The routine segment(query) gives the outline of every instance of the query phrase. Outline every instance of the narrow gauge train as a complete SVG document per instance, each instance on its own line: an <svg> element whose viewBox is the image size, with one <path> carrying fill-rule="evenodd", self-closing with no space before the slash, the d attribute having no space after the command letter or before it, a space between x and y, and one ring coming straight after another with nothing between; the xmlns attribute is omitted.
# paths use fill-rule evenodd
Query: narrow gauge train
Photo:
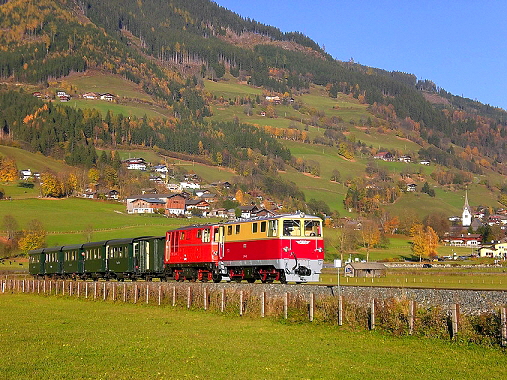
<svg viewBox="0 0 507 380"><path fill-rule="evenodd" d="M159 278L163 281L170 279L178 281L226 281L271 282L276 280L285 283L289 281L299 283L318 280L323 265L324 249L321 218L302 214L290 214L213 224L188 226L168 231L164 237L140 237L125 239L118 239L82 244L38 249L29 252L30 262L29 268L32 275L54 278L105 279L130 280Z"/></svg>

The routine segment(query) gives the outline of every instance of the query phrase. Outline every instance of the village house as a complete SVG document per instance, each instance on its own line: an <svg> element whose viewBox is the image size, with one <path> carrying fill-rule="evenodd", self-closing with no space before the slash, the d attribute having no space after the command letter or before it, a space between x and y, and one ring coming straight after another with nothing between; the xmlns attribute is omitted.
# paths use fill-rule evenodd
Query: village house
<svg viewBox="0 0 507 380"><path fill-rule="evenodd" d="M246 219L258 217L268 216L272 216L276 214L273 212L263 208L259 208L255 205L252 205L248 206L240 206L239 208L241 212L241 218Z"/></svg>
<svg viewBox="0 0 507 380"><path fill-rule="evenodd" d="M376 154L374 156L375 159L379 159L385 161L393 161L394 159L394 157L392 153L383 151L381 152L379 152Z"/></svg>
<svg viewBox="0 0 507 380"><path fill-rule="evenodd" d="M176 194L169 196L166 200L166 215L184 215L186 209L185 205L186 199L182 194Z"/></svg>
<svg viewBox="0 0 507 380"><path fill-rule="evenodd" d="M496 225L500 225L502 226L507 224L507 216L495 214L496 215L491 215L489 216L487 224L491 226Z"/></svg>
<svg viewBox="0 0 507 380"><path fill-rule="evenodd" d="M98 98L98 94L94 92L87 92L82 95L83 100L84 99L92 100L96 100Z"/></svg>
<svg viewBox="0 0 507 380"><path fill-rule="evenodd" d="M177 192L181 190L180 187L180 185L175 183L169 183L165 185L167 189L168 190L172 192Z"/></svg>
<svg viewBox="0 0 507 380"><path fill-rule="evenodd" d="M122 161L125 165L126 163L126 168L129 170L138 170L145 171L147 167L147 164L143 158L129 158L129 159Z"/></svg>
<svg viewBox="0 0 507 380"><path fill-rule="evenodd" d="M20 170L20 179L25 180L26 180L32 177L33 173L32 175L31 169Z"/></svg>
<svg viewBox="0 0 507 380"><path fill-rule="evenodd" d="M413 183L409 183L408 185L407 183L406 190L408 192L415 192L417 189L417 184Z"/></svg>
<svg viewBox="0 0 507 380"><path fill-rule="evenodd" d="M201 188L200 184L191 182L180 182L180 188L182 191L185 190L197 190Z"/></svg>
<svg viewBox="0 0 507 380"><path fill-rule="evenodd" d="M498 242L490 245L484 246L479 249L479 256L482 257L486 257L502 259L507 259L507 242Z"/></svg>
<svg viewBox="0 0 507 380"><path fill-rule="evenodd" d="M202 195L201 194L200 199L201 199L209 203L213 203L217 202L218 198L217 198L216 194L208 193L206 193Z"/></svg>
<svg viewBox="0 0 507 380"><path fill-rule="evenodd" d="M204 200L198 199L194 200L186 200L185 203L186 212L189 213L193 210L198 210L202 212L209 210L210 204Z"/></svg>
<svg viewBox="0 0 507 380"><path fill-rule="evenodd" d="M100 99L103 100L108 101L112 101L116 98L115 97L113 94L109 93L102 93L104 94L100 94Z"/></svg>
<svg viewBox="0 0 507 380"><path fill-rule="evenodd" d="M82 198L91 199L96 199L98 198L98 194L95 190L88 188L81 194Z"/></svg>
<svg viewBox="0 0 507 380"><path fill-rule="evenodd" d="M428 160L422 160L418 162L420 163L418 164L425 165L430 165L430 161Z"/></svg>
<svg viewBox="0 0 507 380"><path fill-rule="evenodd" d="M203 213L203 216L210 217L223 218L228 217L228 213L227 209L223 208L217 208L219 209L214 209L210 211Z"/></svg>
<svg viewBox="0 0 507 380"><path fill-rule="evenodd" d="M139 198L130 202L131 207L128 209L128 213L155 213L157 210L165 208L165 202L157 198Z"/></svg>
<svg viewBox="0 0 507 380"><path fill-rule="evenodd" d="M281 100L279 96L267 96L265 97L266 101L273 103L278 104L282 101Z"/></svg>
<svg viewBox="0 0 507 380"><path fill-rule="evenodd" d="M478 234L460 234L456 235L451 235L447 236L442 239L445 245L453 246L468 247L476 247L480 246L482 239L482 235Z"/></svg>
<svg viewBox="0 0 507 380"><path fill-rule="evenodd" d="M411 161L411 156L407 155L402 155L404 156L401 156L397 159L401 162L410 163Z"/></svg>

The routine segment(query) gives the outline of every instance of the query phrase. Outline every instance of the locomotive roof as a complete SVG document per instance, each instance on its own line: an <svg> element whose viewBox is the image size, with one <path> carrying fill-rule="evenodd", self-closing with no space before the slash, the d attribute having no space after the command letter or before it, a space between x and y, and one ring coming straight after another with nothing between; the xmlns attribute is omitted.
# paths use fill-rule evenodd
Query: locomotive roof
<svg viewBox="0 0 507 380"><path fill-rule="evenodd" d="M273 216L264 216L245 219L237 219L229 221L213 223L202 224L196 224L187 226L183 226L170 231L181 230L185 230L199 228L209 228L213 226L222 225L227 225L234 224L251 222L287 218L301 219L302 218L306 219L321 220L319 217L313 215L309 215L302 213L295 214L280 214Z"/></svg>
<svg viewBox="0 0 507 380"><path fill-rule="evenodd" d="M311 219L320 220L320 218L316 216L304 214L305 213L295 213L293 214L280 214L272 216L263 216L245 219L237 219L232 221L228 221L220 224L234 224L248 222L279 219L286 218L302 219L301 218L307 219Z"/></svg>

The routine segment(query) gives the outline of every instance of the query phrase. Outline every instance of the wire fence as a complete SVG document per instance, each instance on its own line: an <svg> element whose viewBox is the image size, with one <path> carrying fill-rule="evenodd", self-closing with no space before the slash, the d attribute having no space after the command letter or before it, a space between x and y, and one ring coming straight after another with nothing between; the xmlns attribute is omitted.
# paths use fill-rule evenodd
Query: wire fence
<svg viewBox="0 0 507 380"><path fill-rule="evenodd" d="M501 305L495 311L472 315L461 312L460 304L454 304L449 307L425 307L410 299L374 299L361 305L342 295L334 296L317 295L313 293L303 294L284 292L255 292L227 286L210 286L204 283L85 281L34 279L0 279L0 294L34 294L48 297L53 296L74 298L90 301L102 301L176 308L228 314L242 317L261 318L269 317L298 323L307 322L322 324L331 324L353 328L385 331L397 335L428 336L489 345L507 346L507 306Z"/></svg>

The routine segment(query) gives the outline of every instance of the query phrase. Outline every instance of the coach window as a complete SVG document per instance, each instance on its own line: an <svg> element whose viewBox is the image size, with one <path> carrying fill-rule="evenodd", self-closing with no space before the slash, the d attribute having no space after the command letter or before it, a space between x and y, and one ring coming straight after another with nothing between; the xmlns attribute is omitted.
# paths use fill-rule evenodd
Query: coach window
<svg viewBox="0 0 507 380"><path fill-rule="evenodd" d="M260 232L263 233L267 232L266 231L266 221L262 221L264 222L261 222L260 228Z"/></svg>
<svg viewBox="0 0 507 380"><path fill-rule="evenodd" d="M239 234L240 232L240 227L241 227L239 224L235 226L235 234Z"/></svg>
<svg viewBox="0 0 507 380"><path fill-rule="evenodd" d="M229 225L227 229L227 235L232 235L233 228L232 225Z"/></svg>
<svg viewBox="0 0 507 380"><path fill-rule="evenodd" d="M252 233L257 233L258 231L258 223L256 222L254 223L252 223Z"/></svg>
<svg viewBox="0 0 507 380"><path fill-rule="evenodd" d="M210 229L206 229L202 230L202 242L206 243L210 242L210 235L211 237Z"/></svg>

